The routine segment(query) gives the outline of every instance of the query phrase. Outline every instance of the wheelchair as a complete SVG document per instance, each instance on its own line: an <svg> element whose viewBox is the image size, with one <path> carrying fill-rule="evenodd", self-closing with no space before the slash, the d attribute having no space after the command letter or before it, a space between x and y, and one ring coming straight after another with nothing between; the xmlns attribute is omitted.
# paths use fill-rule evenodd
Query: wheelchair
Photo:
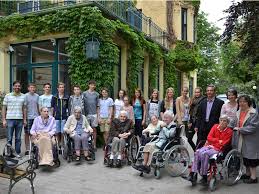
<svg viewBox="0 0 259 194"><path fill-rule="evenodd" d="M140 141L138 136L132 135L131 135L126 142L126 144L124 149L122 152L122 164L125 164L130 165L133 163L140 145ZM111 150L112 144L111 142L106 145L105 144L104 151L104 162L103 162L105 166L108 166L108 162L111 154Z"/></svg>
<svg viewBox="0 0 259 194"><path fill-rule="evenodd" d="M184 132L184 125L181 125L176 127L176 132L175 136L167 141L162 148L158 150L153 152L151 156L152 158L150 167L154 170L154 174L157 180L161 177L161 168L165 168L168 173L173 177L181 176L181 175L187 171L189 166L190 160L189 152L185 146L183 146L183 141L182 136ZM134 165L141 165L143 161L143 151L145 146L141 146L139 149L134 162ZM158 137L154 137L150 142L151 142L155 141ZM142 177L144 173L142 170L139 175Z"/></svg>
<svg viewBox="0 0 259 194"><path fill-rule="evenodd" d="M32 141L31 136L29 136L29 159L33 159L35 162L33 163L33 167L34 169L38 169L39 167L39 149ZM56 137L57 136L54 136L55 142L54 146L53 144L52 147L53 155L53 159L54 165L52 166L56 168L60 166L60 162L58 152L58 141Z"/></svg>
<svg viewBox="0 0 259 194"><path fill-rule="evenodd" d="M242 175L243 163L243 159L242 155L237 149L233 149L232 145L228 143L223 149L223 151L210 157L209 161L208 176L208 186L210 191L215 191L216 189L218 180L220 180L225 184L229 186L231 186L237 183L240 179ZM192 182L192 186L195 186L197 183L197 178L195 178ZM205 141L199 143L197 148L198 148L202 147L205 143Z"/></svg>
<svg viewBox="0 0 259 194"><path fill-rule="evenodd" d="M64 145L63 158L69 163L73 161L75 161L76 155L75 156L74 140L68 135L70 134L64 133ZM92 160L88 162L90 162L95 160L95 153L93 141L94 141L93 136L94 135L90 134L88 139L89 151L88 149L89 155L89 156L91 159Z"/></svg>

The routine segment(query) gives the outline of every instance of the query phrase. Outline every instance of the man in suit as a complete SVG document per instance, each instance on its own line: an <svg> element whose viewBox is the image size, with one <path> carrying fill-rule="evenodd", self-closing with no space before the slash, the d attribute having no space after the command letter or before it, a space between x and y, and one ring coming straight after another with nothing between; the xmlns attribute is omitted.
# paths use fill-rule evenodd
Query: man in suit
<svg viewBox="0 0 259 194"><path fill-rule="evenodd" d="M202 140L206 140L209 133L214 124L218 124L221 111L221 108L224 103L225 102L215 97L216 93L215 89L216 89L214 85L209 85L206 90L207 98L204 98L201 102L198 108L197 113L197 121L195 126L195 130L197 133L197 144Z"/></svg>

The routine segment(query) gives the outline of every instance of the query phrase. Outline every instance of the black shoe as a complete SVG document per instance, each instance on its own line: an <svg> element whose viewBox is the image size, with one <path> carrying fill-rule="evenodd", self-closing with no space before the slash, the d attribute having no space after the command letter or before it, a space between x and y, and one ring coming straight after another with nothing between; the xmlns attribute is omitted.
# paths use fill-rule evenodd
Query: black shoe
<svg viewBox="0 0 259 194"><path fill-rule="evenodd" d="M243 182L249 184L253 184L258 183L258 179L256 178L254 179L250 178L248 179L244 179Z"/></svg>
<svg viewBox="0 0 259 194"><path fill-rule="evenodd" d="M194 172L190 172L189 176L187 178L188 181L193 182L193 180Z"/></svg>
<svg viewBox="0 0 259 194"><path fill-rule="evenodd" d="M25 155L29 155L29 150L26 150L25 153Z"/></svg>
<svg viewBox="0 0 259 194"><path fill-rule="evenodd" d="M205 175L203 175L202 178L199 183L203 186L207 186L208 184L207 180L207 176Z"/></svg>
<svg viewBox="0 0 259 194"><path fill-rule="evenodd" d="M122 160L118 159L116 161L116 167L119 168L122 166L121 161Z"/></svg>
<svg viewBox="0 0 259 194"><path fill-rule="evenodd" d="M148 174L149 174L151 170L150 166L143 166L143 172L147 173Z"/></svg>
<svg viewBox="0 0 259 194"><path fill-rule="evenodd" d="M133 164L132 167L137 170L142 172L143 170L143 165L139 165Z"/></svg>
<svg viewBox="0 0 259 194"><path fill-rule="evenodd" d="M107 166L109 167L113 167L113 159L109 159L108 162Z"/></svg>
<svg viewBox="0 0 259 194"><path fill-rule="evenodd" d="M245 180L246 179L250 179L250 176L245 174L243 174L240 179Z"/></svg>

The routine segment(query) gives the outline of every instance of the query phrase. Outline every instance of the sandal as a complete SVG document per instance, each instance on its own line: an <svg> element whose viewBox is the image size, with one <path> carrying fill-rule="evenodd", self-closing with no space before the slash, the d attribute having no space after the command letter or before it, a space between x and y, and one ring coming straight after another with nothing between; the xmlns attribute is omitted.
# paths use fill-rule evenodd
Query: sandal
<svg viewBox="0 0 259 194"><path fill-rule="evenodd" d="M76 160L75 158L76 161L80 161L80 156L76 156Z"/></svg>

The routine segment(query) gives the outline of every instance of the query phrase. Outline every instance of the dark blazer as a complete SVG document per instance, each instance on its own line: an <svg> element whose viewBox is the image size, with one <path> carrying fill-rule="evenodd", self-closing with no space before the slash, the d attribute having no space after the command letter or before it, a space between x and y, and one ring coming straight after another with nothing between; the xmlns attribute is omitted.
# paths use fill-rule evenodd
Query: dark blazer
<svg viewBox="0 0 259 194"><path fill-rule="evenodd" d="M198 108L197 113L197 121L195 125L196 128L198 128L198 136L200 136L204 137L201 139L206 140L207 136L214 124L218 124L222 106L224 103L225 102L217 98L215 98L212 106L208 122L206 122L206 116L207 102L207 98L204 98L201 102ZM200 139L199 137L197 138Z"/></svg>

